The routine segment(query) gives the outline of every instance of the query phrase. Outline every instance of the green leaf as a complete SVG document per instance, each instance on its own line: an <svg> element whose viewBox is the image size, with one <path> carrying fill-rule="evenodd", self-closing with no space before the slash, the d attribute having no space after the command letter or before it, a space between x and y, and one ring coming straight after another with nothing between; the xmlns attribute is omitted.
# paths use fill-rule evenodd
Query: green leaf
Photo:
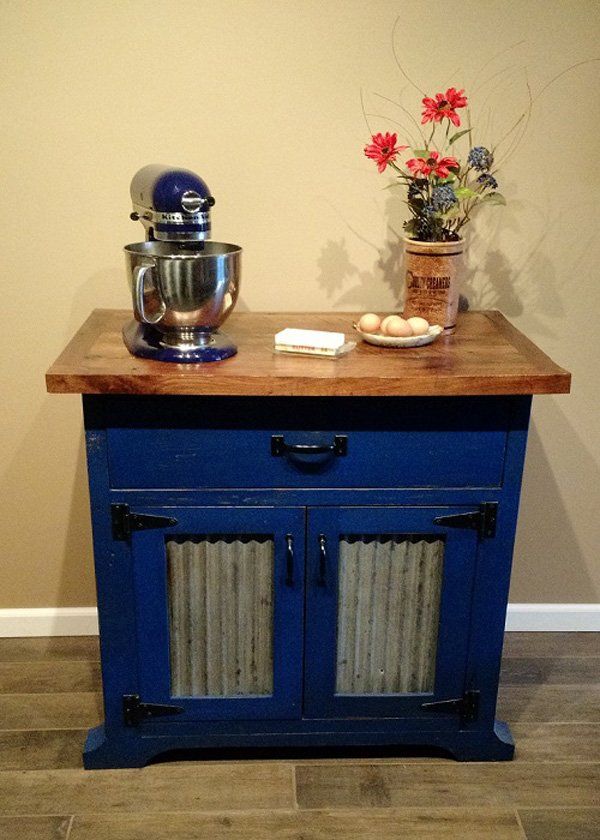
<svg viewBox="0 0 600 840"><path fill-rule="evenodd" d="M455 133L449 139L449 145L451 145L463 136L470 133L474 129L468 128Z"/></svg>
<svg viewBox="0 0 600 840"><path fill-rule="evenodd" d="M464 186L456 188L454 191L456 197L459 201L475 197L477 193L468 187Z"/></svg>
<svg viewBox="0 0 600 840"><path fill-rule="evenodd" d="M429 154L429 150L425 149L413 149L413 154L417 157L428 158Z"/></svg>
<svg viewBox="0 0 600 840"><path fill-rule="evenodd" d="M481 199L481 203L486 203L496 205L500 205L505 206L507 203L505 197L501 194L497 192L493 192L483 196Z"/></svg>
<svg viewBox="0 0 600 840"><path fill-rule="evenodd" d="M457 218L461 215L463 211L457 206L454 206L442 214L445 220L451 220Z"/></svg>

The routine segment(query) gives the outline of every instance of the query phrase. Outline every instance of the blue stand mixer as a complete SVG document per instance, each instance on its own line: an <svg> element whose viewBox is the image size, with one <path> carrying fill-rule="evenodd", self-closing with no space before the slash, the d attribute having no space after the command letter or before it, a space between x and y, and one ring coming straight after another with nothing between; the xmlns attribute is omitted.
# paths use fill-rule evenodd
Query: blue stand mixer
<svg viewBox="0 0 600 840"><path fill-rule="evenodd" d="M234 308L239 292L242 250L239 246L210 240L210 210L215 201L204 181L192 171L150 164L138 171L131 182L132 219L141 221L146 231L146 241L125 246L129 285L132 295L134 319L123 328L123 337L128 350L134 355L161 361L192 363L224 360L238 352L235 344L218 329Z"/></svg>

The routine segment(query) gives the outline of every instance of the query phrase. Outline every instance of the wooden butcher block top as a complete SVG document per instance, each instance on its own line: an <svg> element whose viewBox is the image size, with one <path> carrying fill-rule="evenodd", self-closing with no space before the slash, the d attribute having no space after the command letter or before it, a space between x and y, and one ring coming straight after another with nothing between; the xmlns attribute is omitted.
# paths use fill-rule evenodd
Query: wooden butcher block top
<svg viewBox="0 0 600 840"><path fill-rule="evenodd" d="M238 355L221 362L185 364L152 361L131 356L121 337L122 327L132 318L130 310L94 310L46 374L47 390L52 393L283 396L444 396L568 393L571 374L557 365L495 310L461 313L456 332L423 347L396 349L378 347L362 342L351 327L359 316L352 313L233 313L223 327L238 346ZM358 339L357 348L339 359L274 354L273 335L285 326L345 332L349 339Z"/></svg>

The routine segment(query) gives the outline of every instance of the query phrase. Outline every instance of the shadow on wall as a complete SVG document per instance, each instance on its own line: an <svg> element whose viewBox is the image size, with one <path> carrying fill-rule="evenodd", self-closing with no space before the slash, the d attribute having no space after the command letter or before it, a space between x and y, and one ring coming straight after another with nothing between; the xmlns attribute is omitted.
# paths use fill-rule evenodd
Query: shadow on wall
<svg viewBox="0 0 600 840"><path fill-rule="evenodd" d="M346 241L343 237L338 241L329 240L324 247L318 261L319 272L317 281L331 299L338 290L342 290L342 294L332 303L334 307L349 307L360 310L365 310L372 304L373 290L381 281L391 289L397 306L400 306L404 273L402 269L403 252L402 238L390 230L390 237L383 248L377 249L377 257L371 270L361 270L350 261ZM343 291L349 280L356 282L351 287Z"/></svg>
<svg viewBox="0 0 600 840"><path fill-rule="evenodd" d="M317 282L325 291L329 299L339 296L333 300L333 308L365 310L372 306L373 290L382 283L390 289L397 307L400 308L403 295L403 238L401 215L403 204L398 197L389 197L386 203L385 211L388 235L387 239L380 246L370 242L344 219L344 223L348 229L351 240L359 240L369 246L376 255L371 269L362 270L352 263L350 259L346 238L342 237L337 241L330 240L324 245L317 263L318 269Z"/></svg>
<svg viewBox="0 0 600 840"><path fill-rule="evenodd" d="M552 260L544 250L544 245L548 240L551 226L549 220L540 220L542 231L524 251L510 256L501 248L496 245L499 235L498 225L488 238L475 230L469 240L468 250L465 257L465 270L461 289L472 309L497 309L510 318L516 318L526 311L530 330L538 335L556 337L556 332L548 327L548 322L563 320L566 314L557 283L556 270ZM516 229L515 214L508 214L512 222L509 229Z"/></svg>
<svg viewBox="0 0 600 840"><path fill-rule="evenodd" d="M468 230L462 290L472 309L498 309L510 318L518 317L526 310L531 331L541 336L556 336L547 323L564 319L566 313L562 303L554 263L544 248L546 244L555 240L561 233L559 217L552 219L538 207L526 206L516 199L494 217L488 217L478 231L476 224ZM403 221L406 217L406 208L398 194L387 199L384 210L388 238L380 244L371 243L344 218L349 237L326 241L317 263L317 283L324 289L334 308L353 308L364 311L373 306L373 290L382 284L391 290L397 307L401 309L404 293ZM359 241L369 246L375 254L371 269L361 269L351 262L347 240L352 244ZM572 269L575 277L579 276L578 267L595 235L589 241L568 244L572 251ZM528 232L526 240L519 218L525 213L535 213L535 219L529 225L540 232L532 239ZM499 244L500 237L505 234L513 237L510 256ZM510 185L510 192L515 195L518 187Z"/></svg>
<svg viewBox="0 0 600 840"><path fill-rule="evenodd" d="M572 487L562 488L544 448L543 437L538 432L538 423L534 418L530 429L521 503L510 600L521 602L548 603L585 601L591 603L600 602L600 587L596 590L586 562L585 550L578 540L575 512L567 510L564 499L573 496ZM569 476L577 476L577 484L581 489L577 504L585 503L584 487L597 487L600 483L600 470L594 459L552 397L537 397L545 400L543 425L560 441L569 441ZM591 510L583 513L596 519L596 512Z"/></svg>

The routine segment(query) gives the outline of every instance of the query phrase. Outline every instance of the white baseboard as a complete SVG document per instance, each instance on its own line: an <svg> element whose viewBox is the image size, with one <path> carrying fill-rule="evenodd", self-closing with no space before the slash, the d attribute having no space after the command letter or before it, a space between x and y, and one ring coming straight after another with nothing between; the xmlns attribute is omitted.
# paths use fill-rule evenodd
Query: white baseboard
<svg viewBox="0 0 600 840"><path fill-rule="evenodd" d="M70 607L72 608L0 609L0 637L70 636L87 635L97 635L98 631L97 611L95 607ZM591 631L600 632L600 604L554 604L529 603L525 604L509 604L506 625L506 631Z"/></svg>
<svg viewBox="0 0 600 840"><path fill-rule="evenodd" d="M97 609L93 607L70 607L68 608L44 608L0 609L0 637L68 636L98 635L98 626Z"/></svg>

